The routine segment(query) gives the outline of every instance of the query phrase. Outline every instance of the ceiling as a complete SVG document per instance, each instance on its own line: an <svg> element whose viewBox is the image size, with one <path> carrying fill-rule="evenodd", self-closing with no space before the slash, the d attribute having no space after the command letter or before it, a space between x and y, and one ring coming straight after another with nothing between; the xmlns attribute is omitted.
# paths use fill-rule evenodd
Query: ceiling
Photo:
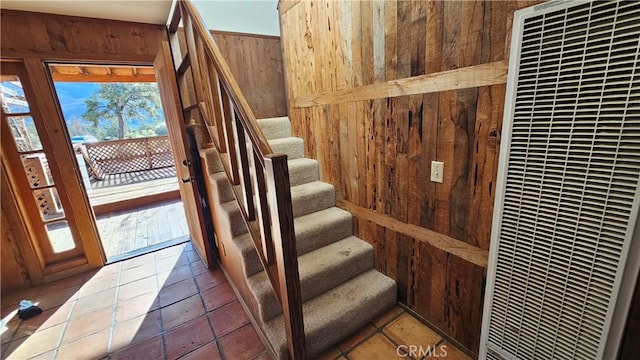
<svg viewBox="0 0 640 360"><path fill-rule="evenodd" d="M71 82L156 82L154 68L149 66L111 66L89 65L50 64L51 73L54 81Z"/></svg>
<svg viewBox="0 0 640 360"><path fill-rule="evenodd" d="M156 24L166 24L173 1L171 0L86 0L82 1L64 0L2 0L0 3L0 8L36 12L106 19Z"/></svg>

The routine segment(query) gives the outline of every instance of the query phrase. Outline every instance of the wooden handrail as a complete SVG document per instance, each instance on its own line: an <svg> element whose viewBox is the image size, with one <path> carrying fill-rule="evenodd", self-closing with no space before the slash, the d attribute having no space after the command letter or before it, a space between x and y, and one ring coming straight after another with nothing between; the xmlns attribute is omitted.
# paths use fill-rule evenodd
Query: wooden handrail
<svg viewBox="0 0 640 360"><path fill-rule="evenodd" d="M220 153L225 173L231 184L236 185L231 187L260 259L282 308L288 354L291 359L306 359L305 337L297 254L287 159L285 154L274 154L235 78L198 12L189 0L180 0L171 18L171 28L176 31L175 25L181 18L184 25L188 53L189 64L178 68L184 73L186 66L191 67L204 141L212 143Z"/></svg>

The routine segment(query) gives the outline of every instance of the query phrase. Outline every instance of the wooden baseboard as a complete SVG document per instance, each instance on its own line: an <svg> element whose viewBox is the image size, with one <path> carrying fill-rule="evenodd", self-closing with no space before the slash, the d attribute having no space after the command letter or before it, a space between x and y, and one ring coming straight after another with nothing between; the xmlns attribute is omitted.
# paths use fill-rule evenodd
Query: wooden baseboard
<svg viewBox="0 0 640 360"><path fill-rule="evenodd" d="M93 206L94 213L97 215L105 214L111 212L134 209L145 205L157 203L165 201L180 199L180 195L179 190L173 190L171 191L139 197L103 204Z"/></svg>

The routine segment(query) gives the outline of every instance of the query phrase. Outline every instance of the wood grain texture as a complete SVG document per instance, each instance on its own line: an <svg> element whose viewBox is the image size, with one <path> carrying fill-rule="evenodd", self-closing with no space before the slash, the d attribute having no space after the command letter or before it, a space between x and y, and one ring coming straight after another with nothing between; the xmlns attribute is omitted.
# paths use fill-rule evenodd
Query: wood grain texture
<svg viewBox="0 0 640 360"><path fill-rule="evenodd" d="M111 61L125 63L148 63L152 62L158 50L160 41L166 37L164 26L56 15L16 11L3 9L0 13L1 18L0 25L2 36L0 43L3 57L37 57L55 60L90 61Z"/></svg>
<svg viewBox="0 0 640 360"><path fill-rule="evenodd" d="M305 139L306 155L318 159L322 179L336 185L339 205L355 214L354 227L356 234L374 247L376 268L397 280L400 300L472 352L478 352L484 281L490 239L494 197L513 11L542 1L480 1L458 2L428 0L345 2L327 1L300 1L281 13L281 37L287 81L290 117L294 134ZM444 183L428 181L433 160L444 161ZM332 74L337 74L343 81L333 81Z"/></svg>
<svg viewBox="0 0 640 360"><path fill-rule="evenodd" d="M439 92L450 90L473 88L506 83L507 69L507 61L499 61L491 63L477 65L433 74L410 77L353 88L306 96L295 97L292 102L293 108L299 108L338 103L393 97Z"/></svg>
<svg viewBox="0 0 640 360"><path fill-rule="evenodd" d="M214 39L229 66L254 113L257 118L265 118L283 116L287 116L287 109L283 71L281 46L279 37L216 31L211 31Z"/></svg>

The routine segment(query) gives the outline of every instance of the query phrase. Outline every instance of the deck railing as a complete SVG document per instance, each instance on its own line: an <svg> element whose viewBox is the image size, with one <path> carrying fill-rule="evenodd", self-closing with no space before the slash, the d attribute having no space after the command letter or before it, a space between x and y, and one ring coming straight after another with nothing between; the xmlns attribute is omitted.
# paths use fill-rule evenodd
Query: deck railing
<svg viewBox="0 0 640 360"><path fill-rule="evenodd" d="M108 175L119 174L164 168L174 166L174 162L168 137L166 136L151 137L117 140L92 143L85 144L81 151L86 150L83 154L88 164L90 170L98 180L102 179Z"/></svg>
<svg viewBox="0 0 640 360"><path fill-rule="evenodd" d="M254 115L221 53L198 12L189 1L183 0L175 8L168 31L175 34L182 19L188 52L176 68L179 75L183 75L190 67L197 101L192 104L186 104L185 112L187 116L196 111L199 115L204 142L213 143L220 154L227 177L231 183L234 194L248 228L261 261L282 307L289 359L305 359L305 340L296 245L288 168L286 155L274 154L260 128Z"/></svg>

